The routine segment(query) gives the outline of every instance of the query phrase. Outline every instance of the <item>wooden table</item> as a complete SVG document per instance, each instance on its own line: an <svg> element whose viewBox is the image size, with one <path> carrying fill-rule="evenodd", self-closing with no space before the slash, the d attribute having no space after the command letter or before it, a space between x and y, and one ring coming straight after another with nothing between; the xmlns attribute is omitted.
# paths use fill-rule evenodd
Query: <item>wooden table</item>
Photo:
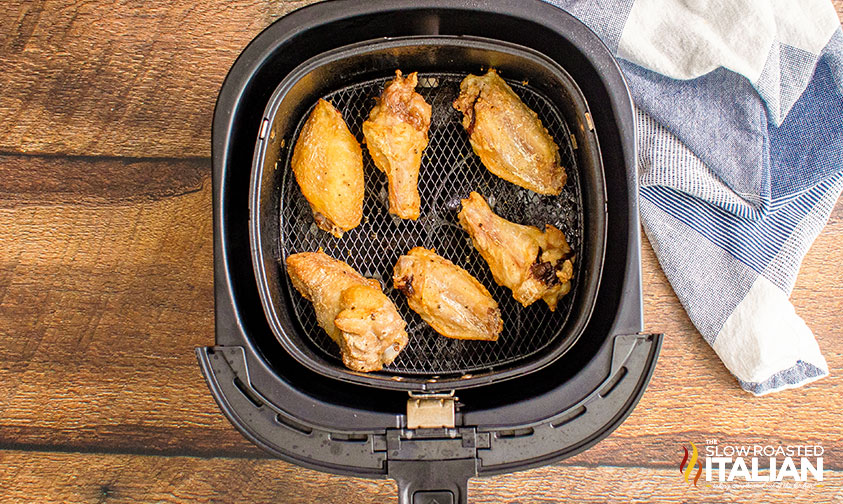
<svg viewBox="0 0 843 504"><path fill-rule="evenodd" d="M139 2L15 1L0 13L0 388L0 502L155 502L380 503L394 500L395 483L326 475L268 458L233 429L214 403L199 372L192 348L213 343L212 233L209 136L214 100L225 73L247 42L277 17L308 2L241 0ZM472 502L782 501L811 503L843 500L843 349L840 326L843 306L840 266L843 261L843 205L839 204L805 260L792 298L798 313L810 323L831 366L832 376L802 389L757 399L743 392L690 323L644 240L644 276L646 329L668 334L651 384L634 413L615 433L587 452L552 466L470 482ZM825 485L795 490L727 490L690 488L678 477L681 445L708 438L731 443L822 443L825 448Z"/></svg>

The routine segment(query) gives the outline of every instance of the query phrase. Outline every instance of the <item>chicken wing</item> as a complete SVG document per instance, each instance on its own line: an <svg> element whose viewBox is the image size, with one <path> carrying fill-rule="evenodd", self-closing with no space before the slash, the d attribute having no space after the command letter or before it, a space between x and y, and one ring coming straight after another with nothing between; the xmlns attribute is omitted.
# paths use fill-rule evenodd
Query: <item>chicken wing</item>
<svg viewBox="0 0 843 504"><path fill-rule="evenodd" d="M390 299L383 293L377 280L365 278L346 263L332 258L321 251L292 254L286 260L287 270L293 285L306 299L312 302L319 324L340 347L343 362L348 368L356 371L367 372L380 370L384 365L392 363L408 342L405 322Z"/></svg>
<svg viewBox="0 0 843 504"><path fill-rule="evenodd" d="M406 295L410 308L417 312L434 330L446 337L458 339L484 340L495 341L502 330L503 323L498 305L487 289L468 272L432 251L421 247L415 247L406 254L400 257L394 268L393 280L395 288Z"/></svg>
<svg viewBox="0 0 843 504"><path fill-rule="evenodd" d="M418 81L416 71L403 78L400 70L396 70L396 77L388 83L362 128L368 150L377 168L387 175L389 188L389 212L403 219L417 220L420 215L420 199L417 186L422 154L428 143L428 133L431 117L431 106L425 102L422 96L414 91Z"/></svg>
<svg viewBox="0 0 843 504"><path fill-rule="evenodd" d="M494 69L490 69L484 76L469 75L460 84L460 94L452 106L463 113L462 123L468 134L473 149L487 169L496 175L510 182L541 194L558 195L566 181L566 173L560 162L559 148L539 119L536 113L526 106Z"/></svg>
<svg viewBox="0 0 843 504"><path fill-rule="evenodd" d="M517 224L504 219L493 212L483 197L473 191L467 199L462 200L462 209L458 215L461 226L468 232L475 247L488 264L497 284L510 288L514 298L524 306L527 306L542 298L554 312L559 299L570 291L574 256L562 232L552 225L546 225L544 233L535 227Z"/></svg>
<svg viewBox="0 0 843 504"><path fill-rule="evenodd" d="M320 99L306 121L295 145L291 165L298 184L311 207L317 226L339 238L345 232L359 225L362 218L364 191L364 179L361 147L346 125L340 112L327 101Z"/></svg>

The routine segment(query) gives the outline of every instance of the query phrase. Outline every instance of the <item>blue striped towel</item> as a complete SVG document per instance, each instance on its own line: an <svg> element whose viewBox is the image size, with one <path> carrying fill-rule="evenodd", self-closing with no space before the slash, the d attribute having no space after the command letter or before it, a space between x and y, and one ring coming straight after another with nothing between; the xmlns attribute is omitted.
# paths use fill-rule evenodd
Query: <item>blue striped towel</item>
<svg viewBox="0 0 843 504"><path fill-rule="evenodd" d="M788 301L802 258L827 221L843 187L843 37L835 10L828 0L548 0L572 13L595 31L618 57L636 105L637 139L641 215L646 233L673 288L696 327L746 391L759 395L799 386L828 375L828 366L811 331Z"/></svg>

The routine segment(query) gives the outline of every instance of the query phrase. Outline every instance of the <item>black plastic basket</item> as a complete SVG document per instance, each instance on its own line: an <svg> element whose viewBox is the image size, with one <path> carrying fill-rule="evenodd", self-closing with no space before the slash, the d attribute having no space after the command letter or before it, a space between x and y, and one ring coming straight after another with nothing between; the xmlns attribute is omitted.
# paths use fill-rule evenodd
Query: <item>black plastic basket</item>
<svg viewBox="0 0 843 504"><path fill-rule="evenodd" d="M196 350L203 374L220 409L245 436L274 455L299 465L340 474L398 480L401 503L467 502L467 478L504 473L547 464L589 448L616 428L638 402L654 369L662 336L643 333L633 106L620 70L608 50L589 29L564 11L540 1L450 0L336 0L308 6L281 18L252 41L233 66L222 87L214 115L212 153L213 169L216 345ZM531 355L529 349L498 361L486 355L491 367L472 382L461 363L447 369L388 369L379 374L355 375L340 367L295 305L280 264L284 156L267 155L256 189L252 166L256 154L283 131L289 145L298 123L318 97L379 83L394 69L460 76L493 65L515 84L534 58L565 70L589 107L573 114L565 109L578 101L555 98L565 86L543 86L551 81L533 77L520 92L534 92L552 104L578 142L574 157L593 151L598 160L574 159L582 215L579 253L583 254L568 319L545 325L558 333L531 337L541 349ZM355 48L352 61L377 52L375 45L395 43L412 53L413 41L404 37L421 37L463 53L459 60L433 59L426 63L424 50L410 60L359 68L341 82L326 75L324 82L303 87L299 100L286 93L288 125L281 129L266 111L279 85L306 61ZM453 427L407 428L408 405L414 400L401 387L423 395L432 390L455 393ZM537 57L502 57L512 49ZM487 50L470 49L471 44L492 44ZM407 386L389 386L398 375ZM265 211L253 204L266 196Z"/></svg>
<svg viewBox="0 0 843 504"><path fill-rule="evenodd" d="M275 334L288 353L313 370L338 379L380 387L422 391L462 389L517 377L553 362L577 341L590 318L601 278L605 240L606 210L604 173L596 133L588 126L589 108L581 92L564 68L540 54L521 46L482 38L437 36L372 40L320 54L297 67L279 84L263 114L268 122L255 148L250 197L250 227L254 267L266 316ZM362 140L361 126L385 82L398 69L421 72L419 90L433 106L432 122L419 180L423 214L416 222L393 218L387 211L385 180L365 152L366 188L363 223L339 239L316 229L309 206L293 178L289 163L298 131L319 97L330 100L342 113L352 132ZM317 324L311 305L293 289L284 270L284 259L291 253L319 250L346 261L366 276L380 278L408 324L410 343L392 365L377 373L355 373L342 366L335 344ZM559 196L543 196L500 179L484 168L472 151L453 104L463 76L493 65L536 112L559 144L569 179ZM542 228L551 223L563 230L577 255L575 285L553 313L540 303L525 308L513 299L508 289L496 285L486 265L457 223L458 202L477 190L494 202L499 215ZM414 246L425 246L465 268L488 287L501 307L505 327L497 342L451 340L440 337L412 311L399 293L391 291L391 270L398 258Z"/></svg>

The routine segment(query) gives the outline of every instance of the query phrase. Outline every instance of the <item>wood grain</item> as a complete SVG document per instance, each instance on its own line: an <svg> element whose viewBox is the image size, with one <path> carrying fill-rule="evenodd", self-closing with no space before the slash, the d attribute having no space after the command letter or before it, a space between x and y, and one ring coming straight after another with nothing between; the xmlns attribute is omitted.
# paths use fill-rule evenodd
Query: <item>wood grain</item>
<svg viewBox="0 0 843 504"><path fill-rule="evenodd" d="M274 460L136 456L43 452L2 451L0 455L0 500L11 502L117 503L246 502L250 503L319 504L378 504L395 501L396 485L390 480L367 480L322 474ZM787 502L798 503L838 502L843 501L842 472L825 472L823 486L813 484L798 488L736 488L694 487L684 482L678 470L618 467L571 467L549 466L528 471L489 478L474 478L469 483L470 502L479 504L524 503L583 503L674 502L697 503Z"/></svg>
<svg viewBox="0 0 843 504"><path fill-rule="evenodd" d="M171 454L261 456L260 452L238 434L218 412L197 369L192 348L213 343L213 313L210 186L206 161L73 159L4 157L0 166L0 228L18 238L0 243L0 399L0 441L6 447ZM843 381L835 375L799 390L756 399L742 391L689 322L645 241L644 254L645 313L648 330L668 334L652 383L637 410L612 436L568 464L616 464L617 454L633 447L636 459L628 464L673 467L683 444L713 436L725 442L821 442L828 448L827 467L843 468L843 441L839 436L840 412L843 407ZM832 369L843 369L843 353L834 345L843 299L836 264L843 262L843 205L838 205L833 218L807 257L794 294L794 303L816 332ZM21 181L48 180L54 169L66 176L62 186ZM164 188L160 179L173 180L173 188Z"/></svg>
<svg viewBox="0 0 843 504"><path fill-rule="evenodd" d="M12 153L35 153L101 156L160 157L206 157L210 155L210 124L218 90L232 63L246 44L275 18L312 1L233 0L150 2L121 1L17 0L0 11L0 63L4 84L0 99L0 150Z"/></svg>
<svg viewBox="0 0 843 504"><path fill-rule="evenodd" d="M189 168L178 196L160 197L160 183L142 184L148 173L164 173L173 166L123 172L122 181L112 181L125 194L102 203L88 199L77 204L23 201L0 209L0 227L17 237L0 245L0 413L8 430L0 438L6 441L55 443L46 433L56 428L78 443L97 443L97 436L86 437L93 431L131 444L129 432L145 441L136 445L143 450L147 445L165 449L172 442L184 447L180 433L194 429L199 433L210 422L219 430L228 429L203 385L191 348L213 343L213 281L210 182L205 172L197 179ZM88 181L75 181L81 186L122 169L123 161L101 162L77 161L87 168L101 168L88 174ZM33 428L34 435L16 436Z"/></svg>
<svg viewBox="0 0 843 504"><path fill-rule="evenodd" d="M0 207L35 205L119 205L158 200L200 190L203 182L210 175L210 160L204 158L161 160L146 158L56 157L17 155L0 155Z"/></svg>

